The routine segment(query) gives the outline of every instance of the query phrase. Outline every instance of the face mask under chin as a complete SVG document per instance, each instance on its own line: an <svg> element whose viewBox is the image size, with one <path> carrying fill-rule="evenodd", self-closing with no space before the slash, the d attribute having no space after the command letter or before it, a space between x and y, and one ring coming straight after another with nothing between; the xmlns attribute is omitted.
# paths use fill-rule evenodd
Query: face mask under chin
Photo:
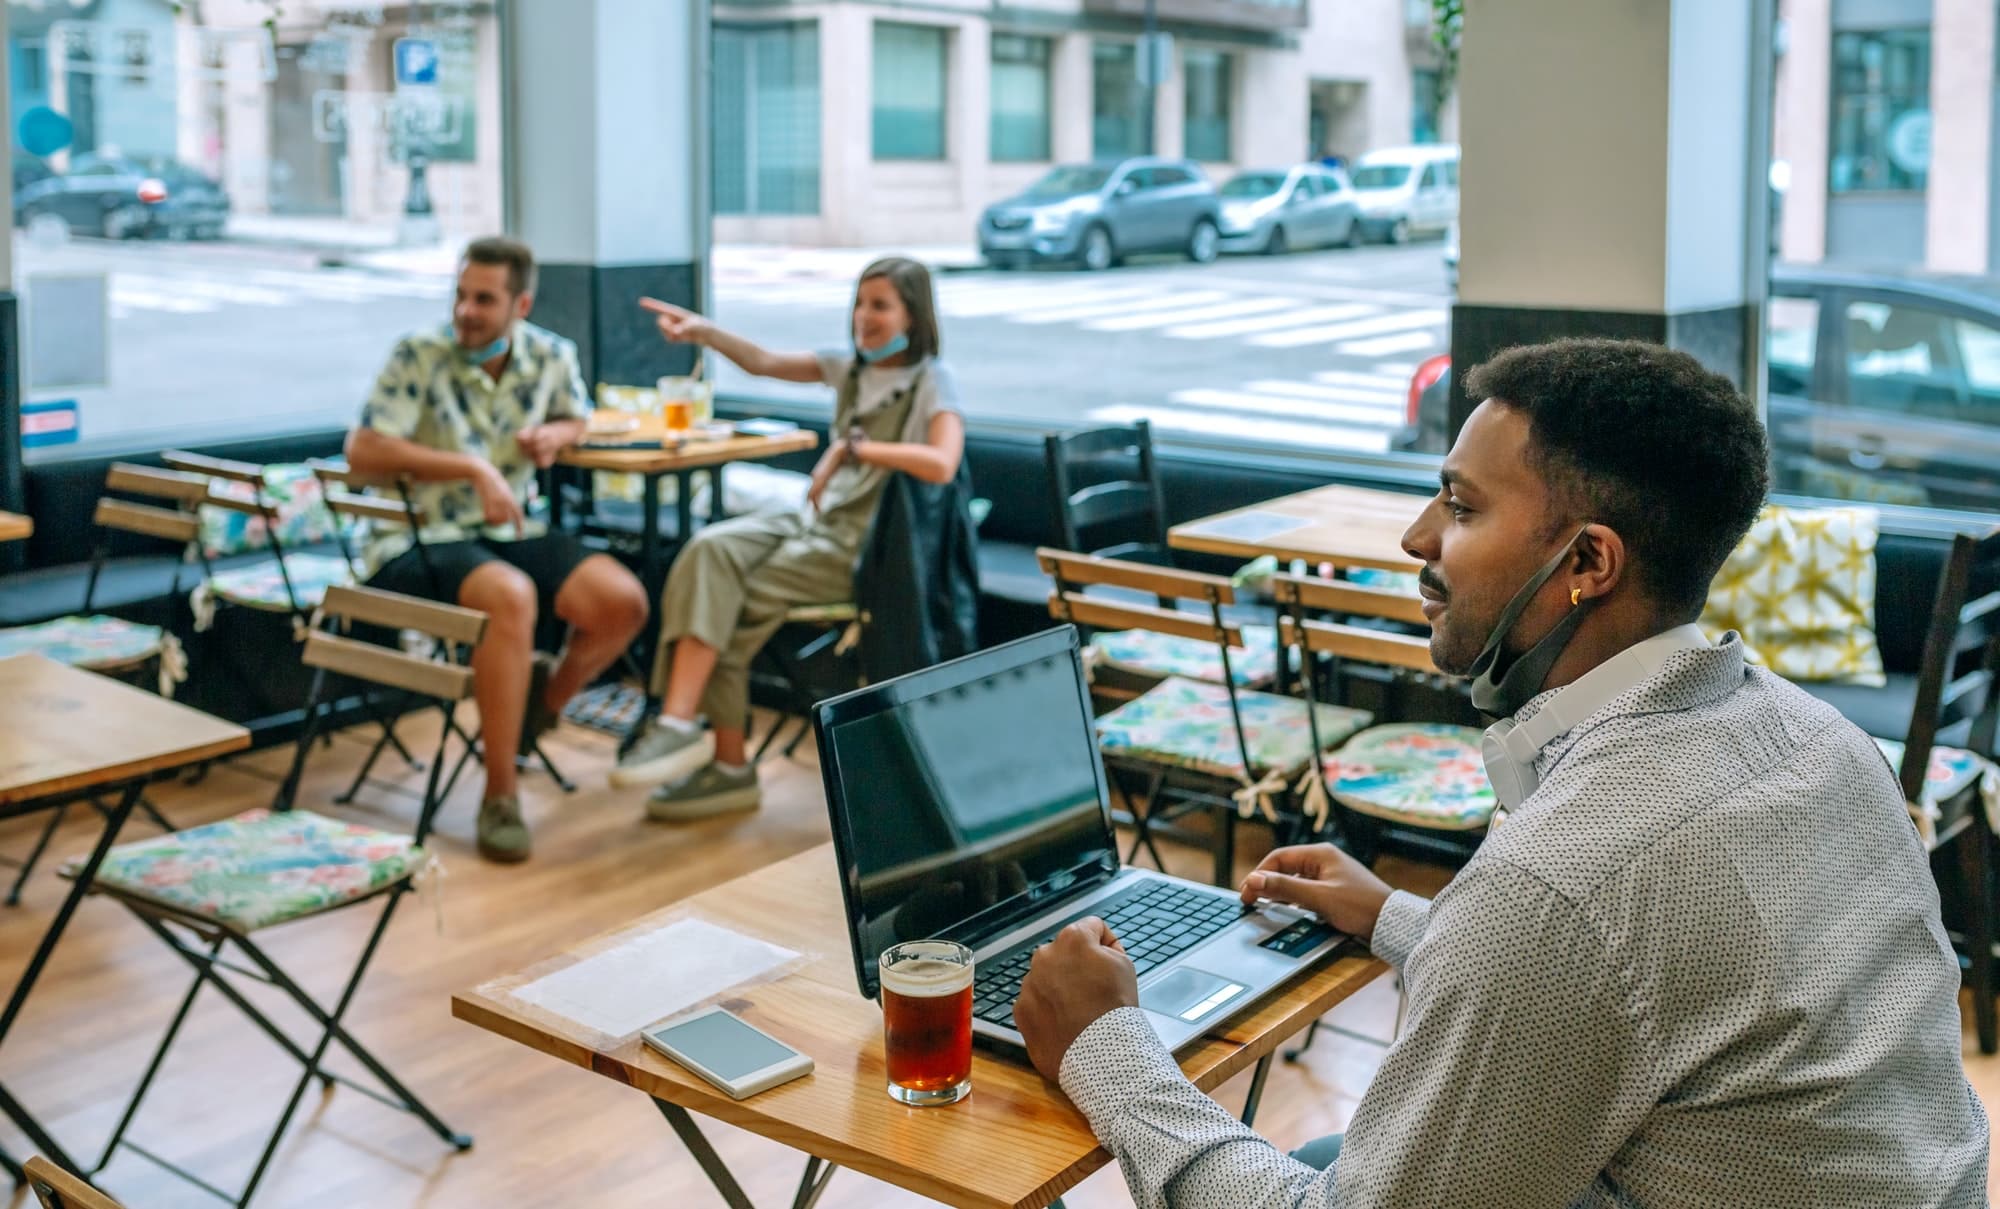
<svg viewBox="0 0 2000 1209"><path fill-rule="evenodd" d="M909 338L907 333L899 333L874 348L863 347L857 340L856 353L864 364L872 365L896 356L909 348Z"/></svg>
<svg viewBox="0 0 2000 1209"><path fill-rule="evenodd" d="M1583 527L1533 575L1503 609L1483 649L1468 670L1474 707L1491 719L1510 717L1542 690L1542 685L1596 601L1584 601L1574 606L1540 641L1502 667L1504 642L1536 595L1565 563L1588 529Z"/></svg>

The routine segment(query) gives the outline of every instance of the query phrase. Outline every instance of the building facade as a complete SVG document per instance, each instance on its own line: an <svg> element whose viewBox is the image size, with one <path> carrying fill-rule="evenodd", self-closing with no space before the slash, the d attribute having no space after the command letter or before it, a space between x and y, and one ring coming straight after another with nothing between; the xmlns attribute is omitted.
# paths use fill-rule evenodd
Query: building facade
<svg viewBox="0 0 2000 1209"><path fill-rule="evenodd" d="M1779 254L1788 261L1832 263L1892 271L1921 268L1939 272L1989 274L2000 268L2000 199L1992 185L1999 158L1995 64L1996 5L1990 0L1781 0L1775 87L1773 185L1779 199Z"/></svg>
<svg viewBox="0 0 2000 1209"><path fill-rule="evenodd" d="M909 6L838 0L817 4L718 3L714 15L715 240L831 247L969 242L981 209L1022 189L1057 163L1154 152L1199 160L1218 182L1242 167L1282 166L1327 154L1351 158L1375 147L1451 138L1456 114L1435 100L1436 57L1429 40L1429 0L1154 0L1163 41L1145 38L1144 0L1053 0L1001 7L958 0Z"/></svg>

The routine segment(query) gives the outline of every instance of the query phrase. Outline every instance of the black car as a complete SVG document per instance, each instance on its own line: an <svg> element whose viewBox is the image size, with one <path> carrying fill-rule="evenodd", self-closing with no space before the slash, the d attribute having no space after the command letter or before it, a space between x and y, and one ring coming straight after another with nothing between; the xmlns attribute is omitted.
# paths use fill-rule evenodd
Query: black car
<svg viewBox="0 0 2000 1209"><path fill-rule="evenodd" d="M1768 426L1772 448L1774 491L1791 494L1980 511L2000 511L2000 283L1982 279L1852 273L1818 266L1778 266L1773 269L1767 327ZM1438 356L1420 366L1411 384L1406 426L1391 443L1399 450L1444 453L1448 440L1449 358Z"/></svg>
<svg viewBox="0 0 2000 1209"><path fill-rule="evenodd" d="M14 199L16 219L23 226L50 219L62 221L72 233L107 238L162 237L179 239L220 238L230 209L229 198L216 182L187 165L165 158L137 158L88 154L76 157L68 172L18 185Z"/></svg>

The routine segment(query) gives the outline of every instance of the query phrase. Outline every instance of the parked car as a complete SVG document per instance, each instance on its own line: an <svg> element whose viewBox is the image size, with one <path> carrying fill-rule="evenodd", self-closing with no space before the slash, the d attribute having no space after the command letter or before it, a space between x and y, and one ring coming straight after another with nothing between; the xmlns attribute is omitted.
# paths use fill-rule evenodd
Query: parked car
<svg viewBox="0 0 2000 1209"><path fill-rule="evenodd" d="M1220 188L1221 247L1224 252L1258 252L1274 255L1296 248L1354 245L1358 234L1358 209L1352 187L1342 172L1316 164L1303 164L1289 169L1242 171Z"/></svg>
<svg viewBox="0 0 2000 1209"><path fill-rule="evenodd" d="M1022 193L986 208L978 223L977 236L983 258L997 266L1043 262L1069 262L1092 271L1109 268L1131 253L1179 251L1200 264L1214 260L1219 248L1220 215L1216 189L1194 162L1137 156L1126 160L1057 166Z"/></svg>
<svg viewBox="0 0 2000 1209"><path fill-rule="evenodd" d="M1458 164L1460 151L1456 145L1430 144L1376 150L1360 157L1350 175L1360 209L1364 231L1370 238L1400 244L1420 233L1445 231L1457 217L1459 204Z"/></svg>
<svg viewBox="0 0 2000 1209"><path fill-rule="evenodd" d="M1767 422L1773 454L1774 491L1897 504L1989 511L2000 510L2000 284L1987 280L1931 276L1895 277L1843 272L1816 266L1778 265L1772 271L1766 353L1768 391ZM1405 428L1392 440L1393 448L1429 452L1446 450L1450 357L1441 355L1421 364L1411 382Z"/></svg>
<svg viewBox="0 0 2000 1209"><path fill-rule="evenodd" d="M87 154L75 157L67 174L50 176L17 188L14 201L18 221L24 226L41 219L61 220L72 233L113 239L138 237L215 238L221 236L231 205L220 185L193 168L167 158L136 158Z"/></svg>

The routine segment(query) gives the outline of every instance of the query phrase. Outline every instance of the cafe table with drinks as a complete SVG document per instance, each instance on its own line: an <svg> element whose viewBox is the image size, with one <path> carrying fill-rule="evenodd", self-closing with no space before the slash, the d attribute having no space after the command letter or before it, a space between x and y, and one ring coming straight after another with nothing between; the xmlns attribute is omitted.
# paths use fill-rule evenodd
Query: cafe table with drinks
<svg viewBox="0 0 2000 1209"><path fill-rule="evenodd" d="M457 1018L647 1094L732 1209L749 1209L749 1195L703 1133L695 1116L723 1121L809 1156L790 1203L810 1209L837 1168L847 1168L947 1204L985 1209L1040 1209L1110 1161L1079 1112L1022 1057L972 1045L972 955L950 941L920 941L886 950L881 960L882 1003L863 998L856 986L833 845L824 844L676 903L616 931L452 998ZM1180 1053L1181 1069L1205 1092L1255 1067L1257 1088L1280 1044L1386 970L1372 957L1345 954L1309 972ZM813 1060L811 1072L739 1099L643 1043L642 1033L718 1004L751 1027ZM768 1191L770 1163L760 1163L748 1176L751 1188Z"/></svg>
<svg viewBox="0 0 2000 1209"><path fill-rule="evenodd" d="M632 498L640 507L640 576L650 592L657 593L664 581L665 559L659 516L661 479L670 475L676 479L676 536L683 541L694 531L694 474L705 470L710 476L711 519L722 519L722 470L731 462L767 460L816 448L818 434L787 421L719 421L714 418L712 384L698 377L661 377L653 389L603 386L583 441L558 455L557 465L594 473L593 498ZM560 509L561 492L551 502Z"/></svg>

